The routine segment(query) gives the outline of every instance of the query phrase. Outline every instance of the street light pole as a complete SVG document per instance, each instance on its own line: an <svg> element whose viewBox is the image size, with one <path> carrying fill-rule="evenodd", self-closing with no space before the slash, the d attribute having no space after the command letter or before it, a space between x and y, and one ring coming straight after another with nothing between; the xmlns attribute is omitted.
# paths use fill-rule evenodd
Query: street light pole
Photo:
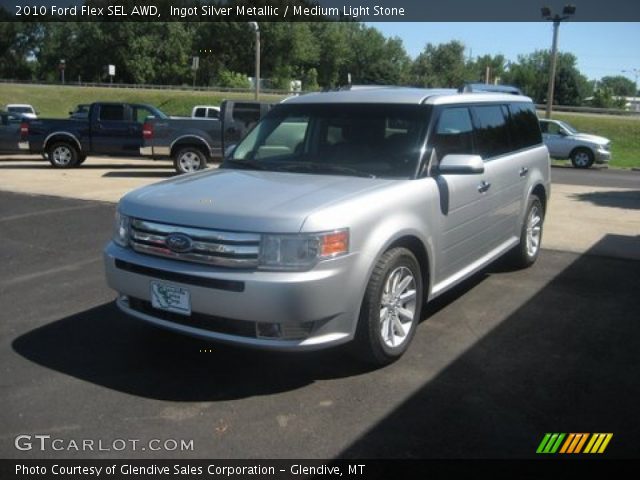
<svg viewBox="0 0 640 480"><path fill-rule="evenodd" d="M255 100L258 101L259 100L260 86L260 51L261 47L260 42L260 30L259 26L257 22L249 22L252 27L254 28L256 36L255 53Z"/></svg>
<svg viewBox="0 0 640 480"><path fill-rule="evenodd" d="M545 116L548 120L551 116L555 86L555 82L557 59L557 52L558 36L560 23L576 13L576 7L572 5L566 5L563 9L563 15L561 16L558 14L552 15L550 8L544 6L541 10L543 18L553 21L553 37L550 64L550 76L548 86L546 108Z"/></svg>

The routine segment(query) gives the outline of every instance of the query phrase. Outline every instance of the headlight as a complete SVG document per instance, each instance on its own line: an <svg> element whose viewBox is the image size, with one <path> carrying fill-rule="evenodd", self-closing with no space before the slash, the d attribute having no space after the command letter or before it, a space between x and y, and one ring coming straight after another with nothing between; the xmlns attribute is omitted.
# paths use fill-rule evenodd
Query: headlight
<svg viewBox="0 0 640 480"><path fill-rule="evenodd" d="M118 245L124 247L129 247L129 227L130 221L129 217L123 215L116 211L114 228L113 241Z"/></svg>
<svg viewBox="0 0 640 480"><path fill-rule="evenodd" d="M318 261L346 254L349 250L349 231L345 229L330 232L311 234L279 235L262 235L259 258L259 267L268 270L296 270L301 271L313 267Z"/></svg>

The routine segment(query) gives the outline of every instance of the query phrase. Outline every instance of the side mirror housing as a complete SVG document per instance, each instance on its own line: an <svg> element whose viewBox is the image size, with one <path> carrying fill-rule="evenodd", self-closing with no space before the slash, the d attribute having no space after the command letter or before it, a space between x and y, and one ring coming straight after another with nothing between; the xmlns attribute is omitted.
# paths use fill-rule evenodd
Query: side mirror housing
<svg viewBox="0 0 640 480"><path fill-rule="evenodd" d="M458 154L448 154L440 162L438 169L438 174L457 174L461 175L478 174L484 173L484 163L482 159L479 155Z"/></svg>
<svg viewBox="0 0 640 480"><path fill-rule="evenodd" d="M235 144L233 144L226 147L224 154L224 159L230 159L233 154L235 150L237 145Z"/></svg>

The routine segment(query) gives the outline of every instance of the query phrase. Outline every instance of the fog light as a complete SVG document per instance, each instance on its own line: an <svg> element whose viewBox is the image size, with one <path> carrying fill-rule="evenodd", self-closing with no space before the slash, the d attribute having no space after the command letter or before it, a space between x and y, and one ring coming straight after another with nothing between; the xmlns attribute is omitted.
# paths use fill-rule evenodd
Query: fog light
<svg viewBox="0 0 640 480"><path fill-rule="evenodd" d="M274 323L266 323L256 322L256 336L259 338L281 338L281 333L280 324Z"/></svg>

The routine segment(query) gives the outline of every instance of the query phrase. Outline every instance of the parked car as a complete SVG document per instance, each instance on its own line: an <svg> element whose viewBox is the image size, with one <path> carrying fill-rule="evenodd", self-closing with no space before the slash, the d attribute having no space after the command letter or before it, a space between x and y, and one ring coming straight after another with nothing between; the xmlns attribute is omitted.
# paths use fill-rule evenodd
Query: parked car
<svg viewBox="0 0 640 480"><path fill-rule="evenodd" d="M203 169L211 159L221 159L223 152L223 141L228 145L237 143L246 133L269 109L271 105L257 102L241 102L225 101L222 105L222 112L221 119L198 119L171 117L167 118L151 118L146 121L143 127L143 143L140 150L141 155L157 159L169 158L173 160L176 171L180 173L188 173Z"/></svg>
<svg viewBox="0 0 640 480"><path fill-rule="evenodd" d="M37 112L33 106L28 104L7 104L5 108L7 112L21 115L22 117L30 119L34 119L38 116Z"/></svg>
<svg viewBox="0 0 640 480"><path fill-rule="evenodd" d="M611 157L610 144L610 140L604 137L579 132L567 122L562 121L541 119L540 124L543 140L549 151L550 157L558 159L570 159L574 167L579 168L589 168L595 163L601 164L610 162Z"/></svg>
<svg viewBox="0 0 640 480"><path fill-rule="evenodd" d="M220 107L215 106L203 105L200 105L193 107L191 117L194 118L220 119Z"/></svg>
<svg viewBox="0 0 640 480"><path fill-rule="evenodd" d="M139 156L142 143L142 127L145 120L150 117L159 118L167 118L165 114L152 105L120 103L99 102L91 104L88 117L84 119L41 119L31 120L26 123L26 128L22 130L21 144L23 149L34 154L45 154L51 165L57 168L68 168L80 166L88 155L109 156Z"/></svg>
<svg viewBox="0 0 640 480"><path fill-rule="evenodd" d="M12 113L8 112L0 111L0 153L4 154L19 153L21 149L19 144L21 135L21 128L23 125L23 117L19 114Z"/></svg>
<svg viewBox="0 0 640 480"><path fill-rule="evenodd" d="M70 118L75 119L84 119L88 118L91 104L78 104L74 110L69 112Z"/></svg>
<svg viewBox="0 0 640 480"><path fill-rule="evenodd" d="M531 99L519 95L399 88L350 90L296 96L275 106L234 148L229 148L221 168L165 181L130 192L118 203L113 240L104 251L107 282L117 293L117 305L123 312L157 326L201 338L260 348L290 351L313 350L350 342L363 357L378 365L394 361L406 351L421 319L422 306L506 253L522 268L533 264L538 256L550 186L549 158Z"/></svg>

